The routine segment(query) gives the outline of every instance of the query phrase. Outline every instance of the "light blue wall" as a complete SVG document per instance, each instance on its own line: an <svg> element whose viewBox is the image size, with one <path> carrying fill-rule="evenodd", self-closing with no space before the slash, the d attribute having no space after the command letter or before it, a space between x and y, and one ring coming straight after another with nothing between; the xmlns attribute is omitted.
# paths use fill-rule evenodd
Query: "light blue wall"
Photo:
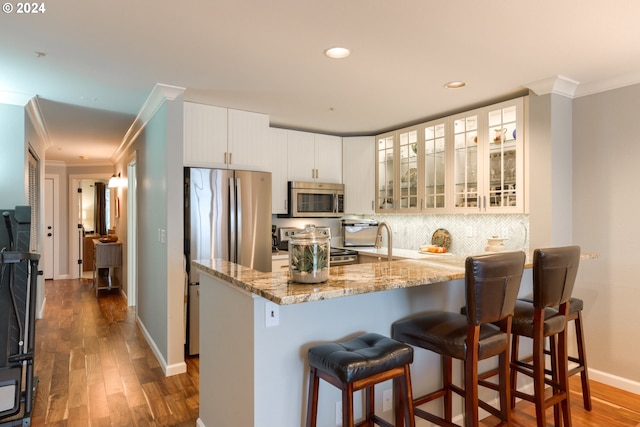
<svg viewBox="0 0 640 427"><path fill-rule="evenodd" d="M27 204L25 181L26 160L25 137L25 112L23 107L3 104L0 105L0 208L9 208L14 206Z"/></svg>

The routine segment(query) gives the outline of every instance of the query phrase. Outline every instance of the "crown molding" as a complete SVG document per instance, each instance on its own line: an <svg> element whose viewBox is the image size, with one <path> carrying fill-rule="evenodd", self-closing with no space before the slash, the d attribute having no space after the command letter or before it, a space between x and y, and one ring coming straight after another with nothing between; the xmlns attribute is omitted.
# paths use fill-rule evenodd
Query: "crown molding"
<svg viewBox="0 0 640 427"><path fill-rule="evenodd" d="M581 97L616 89L637 84L640 84L640 72L636 72L618 76L614 78L600 81L581 84L576 92L576 97Z"/></svg>
<svg viewBox="0 0 640 427"><path fill-rule="evenodd" d="M523 86L531 90L537 95L555 94L564 96L570 98L574 98L577 89L580 83L579 82L560 75L553 76L543 79L525 84Z"/></svg>
<svg viewBox="0 0 640 427"><path fill-rule="evenodd" d="M166 101L172 101L183 95L186 89L181 87L157 83L154 88L143 105L135 120L125 135L121 143L112 156L111 160L116 163L132 144L143 129L160 108Z"/></svg>
<svg viewBox="0 0 640 427"><path fill-rule="evenodd" d="M49 135L48 129L39 104L39 97L35 96L29 100L25 107L26 112L34 127L38 135L42 140L44 142L45 150L52 145Z"/></svg>

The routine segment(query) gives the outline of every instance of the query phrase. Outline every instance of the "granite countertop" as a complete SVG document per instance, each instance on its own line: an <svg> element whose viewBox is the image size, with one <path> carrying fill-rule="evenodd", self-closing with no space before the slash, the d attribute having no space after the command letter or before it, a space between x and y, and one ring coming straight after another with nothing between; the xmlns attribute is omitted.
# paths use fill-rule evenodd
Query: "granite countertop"
<svg viewBox="0 0 640 427"><path fill-rule="evenodd" d="M331 267L329 280L323 283L313 284L304 284L290 283L288 270L269 273L262 272L230 262L218 259L208 260L194 260L193 265L202 271L240 288L281 305L287 305L342 297L381 291L427 285L452 280L464 278L464 263L467 256L453 255L452 256L429 259L408 259ZM581 259L591 259L599 257L594 253L583 253ZM525 268L531 268L530 256L526 258Z"/></svg>

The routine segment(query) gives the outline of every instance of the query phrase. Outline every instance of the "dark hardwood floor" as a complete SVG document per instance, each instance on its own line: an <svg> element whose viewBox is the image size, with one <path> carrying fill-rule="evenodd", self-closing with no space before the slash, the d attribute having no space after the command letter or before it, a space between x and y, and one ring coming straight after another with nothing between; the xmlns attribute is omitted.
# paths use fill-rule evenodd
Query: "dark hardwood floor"
<svg viewBox="0 0 640 427"><path fill-rule="evenodd" d="M166 378L135 321L135 313L126 306L126 301L116 292L101 291L97 299L90 280L45 281L46 304L44 318L37 321L35 371L40 380L32 420L33 427L109 426L114 427L151 426L194 427L199 409L199 358L187 358L188 373ZM574 427L640 427L640 396L592 381L593 412L583 410L579 379L574 376L571 380L572 421ZM528 402L519 402L513 414L513 427L536 427L534 406ZM497 425L495 419L489 418L481 422L482 427ZM553 425L552 412L551 408L547 412L547 425Z"/></svg>

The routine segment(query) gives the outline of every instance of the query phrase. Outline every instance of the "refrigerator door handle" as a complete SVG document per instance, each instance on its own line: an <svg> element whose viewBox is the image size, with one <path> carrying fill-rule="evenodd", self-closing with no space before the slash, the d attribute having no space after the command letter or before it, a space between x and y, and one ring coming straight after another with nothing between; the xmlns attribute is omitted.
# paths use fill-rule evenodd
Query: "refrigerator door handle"
<svg viewBox="0 0 640 427"><path fill-rule="evenodd" d="M237 202L236 209L237 213L236 218L237 223L236 232L236 248L237 258L236 263L241 263L240 256L242 253L242 222L243 218L242 203L242 192L241 179L236 177L235 187L236 185L236 194Z"/></svg>
<svg viewBox="0 0 640 427"><path fill-rule="evenodd" d="M236 229L237 231L236 218L236 199L235 178L229 178L229 213L230 211L229 220L229 261L236 263L237 261L237 247L236 249L237 240Z"/></svg>

